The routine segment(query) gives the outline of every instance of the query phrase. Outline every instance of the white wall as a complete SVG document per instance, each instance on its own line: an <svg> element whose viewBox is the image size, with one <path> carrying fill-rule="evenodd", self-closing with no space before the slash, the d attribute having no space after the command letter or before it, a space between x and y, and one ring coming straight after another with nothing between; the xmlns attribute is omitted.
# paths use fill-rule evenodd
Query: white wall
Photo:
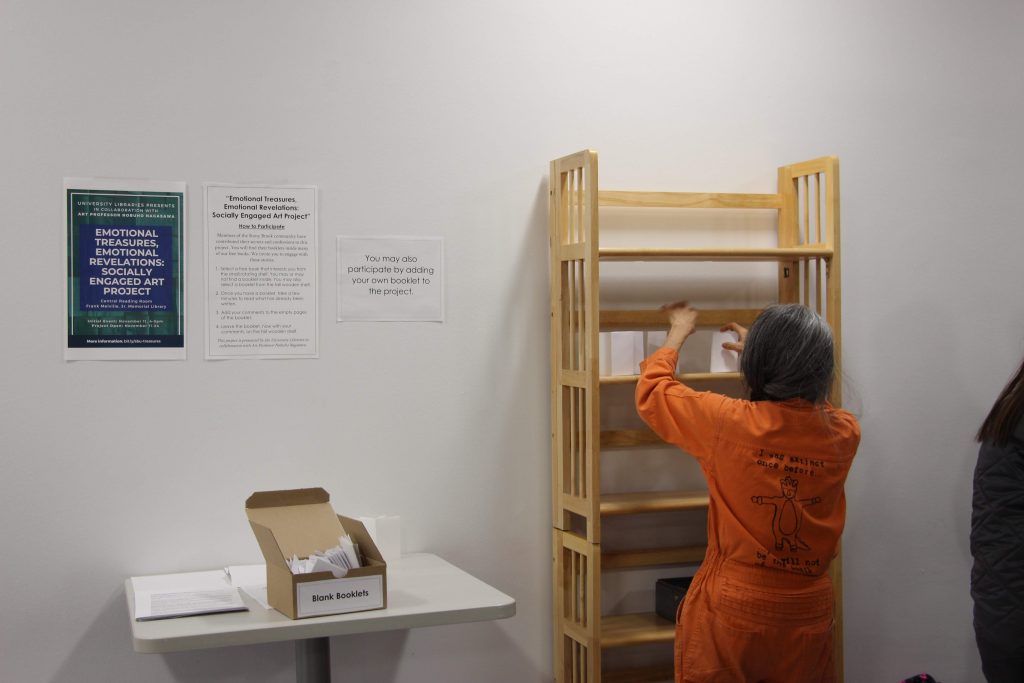
<svg viewBox="0 0 1024 683"><path fill-rule="evenodd" d="M340 511L402 514L407 551L434 551L518 599L518 616L507 621L333 640L334 670L338 680L431 681L542 681L551 677L546 175L548 160L587 147L599 150L604 187L773 192L777 165L831 153L842 158L845 364L849 403L863 416L864 441L849 482L850 516L845 540L847 681L895 680L926 669L946 681L981 681L970 625L968 529L974 429L1024 351L1019 207L1024 9L1019 3L611 2L177 2L0 0L0 185L3 189L3 388L0 392L0 548L0 680L65 682L291 680L292 649L284 644L158 656L133 653L122 587L125 576L216 566L260 559L241 507L253 490L322 484ZM182 363L65 363L60 360L62 176L142 177L189 182L190 359ZM208 363L202 360L201 182L313 183L321 186L321 358L317 361ZM440 234L446 237L448 321L444 324L335 324L332 239L341 234Z"/></svg>

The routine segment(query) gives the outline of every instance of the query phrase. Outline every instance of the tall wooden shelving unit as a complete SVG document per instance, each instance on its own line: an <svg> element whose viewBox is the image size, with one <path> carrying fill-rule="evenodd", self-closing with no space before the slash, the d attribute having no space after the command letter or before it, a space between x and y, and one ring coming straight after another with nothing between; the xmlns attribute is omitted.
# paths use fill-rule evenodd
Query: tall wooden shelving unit
<svg viewBox="0 0 1024 683"><path fill-rule="evenodd" d="M778 168L777 193L767 194L614 191L599 189L597 152L588 150L551 161L549 211L551 270L551 354L554 670L558 683L592 683L672 680L672 661L626 670L602 671L602 650L674 640L674 625L652 613L603 616L601 605L601 571L700 563L706 546L684 547L634 552L601 553L601 517L707 508L707 491L642 492L601 495L600 486L600 456L602 449L662 444L652 431L642 430L603 430L600 421L601 386L638 381L636 377L602 377L599 373L599 331L665 329L665 315L658 310L601 310L599 264L603 261L743 261L778 262L778 302L801 302L819 311L832 326L836 347L836 376L830 399L835 406L841 403L840 251L838 158L825 157ZM600 207L699 209L771 209L777 212L778 243L772 248L602 248L599 239ZM733 320L749 326L760 309L700 310L698 327L716 327ZM838 556L831 567L836 593L836 665L842 682L842 629L841 564ZM738 380L739 375L681 375L683 381Z"/></svg>

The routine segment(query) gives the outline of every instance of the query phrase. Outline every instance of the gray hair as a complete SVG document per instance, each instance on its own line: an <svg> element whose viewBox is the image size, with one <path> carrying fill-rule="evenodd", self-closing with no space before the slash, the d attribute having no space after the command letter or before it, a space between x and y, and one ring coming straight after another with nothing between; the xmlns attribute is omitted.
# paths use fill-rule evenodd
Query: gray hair
<svg viewBox="0 0 1024 683"><path fill-rule="evenodd" d="M827 399L834 375L834 351L832 334L827 322L809 308L799 304L778 304L765 308L750 327L740 359L741 370L750 392L750 398L755 401L764 400L781 401L800 398L818 405Z"/></svg>

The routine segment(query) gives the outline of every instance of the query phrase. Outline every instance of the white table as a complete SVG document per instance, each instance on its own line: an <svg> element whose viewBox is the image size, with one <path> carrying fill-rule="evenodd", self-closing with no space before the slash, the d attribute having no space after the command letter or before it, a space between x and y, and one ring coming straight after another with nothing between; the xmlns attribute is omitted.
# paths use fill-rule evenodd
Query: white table
<svg viewBox="0 0 1024 683"><path fill-rule="evenodd" d="M411 554L387 565L387 609L291 620L273 609L267 610L242 592L249 611L195 616L140 622L135 620L135 603L132 580L126 580L126 594L131 622L134 650L141 653L160 653L291 640L296 642L296 675L298 683L323 683L330 681L329 638L333 636L509 618L515 614L515 600L437 556L430 554Z"/></svg>

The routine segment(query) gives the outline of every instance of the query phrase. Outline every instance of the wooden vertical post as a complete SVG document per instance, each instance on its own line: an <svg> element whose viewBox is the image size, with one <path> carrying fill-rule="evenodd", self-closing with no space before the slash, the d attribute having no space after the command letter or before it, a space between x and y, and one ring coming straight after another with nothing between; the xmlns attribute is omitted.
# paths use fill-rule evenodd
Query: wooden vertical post
<svg viewBox="0 0 1024 683"><path fill-rule="evenodd" d="M815 276L810 278L811 260L804 261L804 289L801 296L796 263L780 263L779 301L783 303L799 302L810 306L813 294L815 309L823 313L833 332L835 359L835 375L830 392L830 402L836 406L841 406L842 354L839 206L839 170L837 157L825 157L778 168L778 191L782 201L779 216L779 247L797 246L801 238L801 208L804 243L814 240L831 248L831 256L814 260ZM836 622L834 654L838 683L844 680L842 556L838 551L828 570L834 585ZM815 231L810 230L810 175L815 175ZM824 227L821 223L819 203L824 205Z"/></svg>
<svg viewBox="0 0 1024 683"><path fill-rule="evenodd" d="M841 405L842 397L841 376L842 342L841 297L840 212L839 160L835 157L827 157L825 164L825 239L828 245L833 248L834 254L827 265L825 278L827 319L832 328L835 342L836 374L831 395L832 402L836 405Z"/></svg>
<svg viewBox="0 0 1024 683"><path fill-rule="evenodd" d="M549 219L552 289L551 310L552 491L553 547L553 599L555 675L558 683L600 683L600 405L599 348L598 177L596 152L588 150L551 162L549 184Z"/></svg>
<svg viewBox="0 0 1024 683"><path fill-rule="evenodd" d="M796 185L790 166L778 168L778 183L777 187L781 202L781 206L778 212L778 247L794 247L800 244L799 222L797 207ZM778 268L779 272L778 301L782 303L795 303L800 301L800 261L780 261Z"/></svg>
<svg viewBox="0 0 1024 683"><path fill-rule="evenodd" d="M835 374L829 400L836 406L842 405L842 346L840 218L839 165L837 157L830 157L825 160L825 242L834 249L833 256L826 264L825 284L826 292L826 315L833 332L835 360ZM837 683L844 683L844 664L843 586L841 542L831 568L835 596L835 643L834 654L837 672Z"/></svg>

